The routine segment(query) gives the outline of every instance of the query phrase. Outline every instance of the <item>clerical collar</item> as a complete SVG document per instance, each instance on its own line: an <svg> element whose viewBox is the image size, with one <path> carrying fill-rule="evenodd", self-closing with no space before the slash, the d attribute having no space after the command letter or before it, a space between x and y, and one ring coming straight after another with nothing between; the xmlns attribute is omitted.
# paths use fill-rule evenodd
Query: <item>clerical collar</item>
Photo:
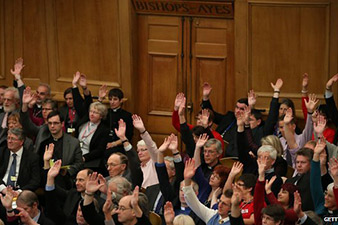
<svg viewBox="0 0 338 225"><path fill-rule="evenodd" d="M39 108L39 110L42 106L43 105L36 104L37 108Z"/></svg>
<svg viewBox="0 0 338 225"><path fill-rule="evenodd" d="M184 211L188 208L185 207L182 207L181 205L181 210Z"/></svg>
<svg viewBox="0 0 338 225"><path fill-rule="evenodd" d="M223 218L219 215L219 224L222 224L228 221L229 221L229 217Z"/></svg>
<svg viewBox="0 0 338 225"><path fill-rule="evenodd" d="M273 168L266 170L265 173L266 174L274 172L274 168Z"/></svg>
<svg viewBox="0 0 338 225"><path fill-rule="evenodd" d="M119 108L112 109L113 112L117 112L121 107L117 107Z"/></svg>
<svg viewBox="0 0 338 225"><path fill-rule="evenodd" d="M63 136L63 133L62 136L58 138L54 138L52 135L52 139L56 142L60 140Z"/></svg>

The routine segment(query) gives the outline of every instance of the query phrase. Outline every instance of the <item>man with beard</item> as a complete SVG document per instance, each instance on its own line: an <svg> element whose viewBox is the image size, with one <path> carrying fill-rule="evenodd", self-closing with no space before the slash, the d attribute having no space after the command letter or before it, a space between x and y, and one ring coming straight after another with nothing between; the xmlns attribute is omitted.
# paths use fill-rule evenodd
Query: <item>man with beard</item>
<svg viewBox="0 0 338 225"><path fill-rule="evenodd" d="M20 100L19 93L17 89L13 87L8 87L10 88L5 89L3 96L3 107L4 113L3 111L0 115L0 136L4 135L7 127L7 123L8 117L11 113L18 110Z"/></svg>

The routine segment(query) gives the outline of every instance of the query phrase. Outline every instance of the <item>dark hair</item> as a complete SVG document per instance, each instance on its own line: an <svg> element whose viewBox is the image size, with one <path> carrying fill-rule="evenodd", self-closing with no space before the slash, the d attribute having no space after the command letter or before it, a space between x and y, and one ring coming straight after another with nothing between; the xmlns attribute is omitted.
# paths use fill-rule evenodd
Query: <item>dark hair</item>
<svg viewBox="0 0 338 225"><path fill-rule="evenodd" d="M248 98L240 98L242 99L238 99L237 102L238 103L243 103L248 106Z"/></svg>
<svg viewBox="0 0 338 225"><path fill-rule="evenodd" d="M256 109L251 109L251 113L255 118L257 120L262 120L262 115L261 111L260 111Z"/></svg>
<svg viewBox="0 0 338 225"><path fill-rule="evenodd" d="M294 192L299 190L298 189L297 186L291 183L284 183L283 185L282 183L281 189L286 190L289 194L289 203L288 208L293 208L294 202Z"/></svg>
<svg viewBox="0 0 338 225"><path fill-rule="evenodd" d="M25 140L25 135L23 131L23 129L19 128L13 128L8 130L8 134L12 134L19 137L17 138L22 141L23 140Z"/></svg>
<svg viewBox="0 0 338 225"><path fill-rule="evenodd" d="M288 98L284 98L280 103L280 105L284 104L285 105L292 109L293 114L294 118L296 117L296 113L294 104L292 100Z"/></svg>
<svg viewBox="0 0 338 225"><path fill-rule="evenodd" d="M116 153L112 153L110 156L114 155L114 154L119 156L120 160L120 164L125 164L126 166L126 170L128 167L128 159L126 155L120 152L114 152Z"/></svg>
<svg viewBox="0 0 338 225"><path fill-rule="evenodd" d="M87 171L87 176L91 174L93 174L94 171L91 169L87 168L82 170L81 171ZM79 171L79 172L80 172L80 171Z"/></svg>
<svg viewBox="0 0 338 225"><path fill-rule="evenodd" d="M9 87L5 85L0 85L0 89L7 89Z"/></svg>
<svg viewBox="0 0 338 225"><path fill-rule="evenodd" d="M231 198L233 194L233 190L232 189L228 189L224 191L223 194L225 197L230 198Z"/></svg>
<svg viewBox="0 0 338 225"><path fill-rule="evenodd" d="M59 111L53 111L49 113L47 117L47 122L51 117L58 116L59 116L61 124L64 120L63 117L60 113Z"/></svg>
<svg viewBox="0 0 338 225"><path fill-rule="evenodd" d="M230 169L223 165L218 165L214 168L213 172L218 174L218 175L220 178L220 183L219 187L223 188L230 172Z"/></svg>
<svg viewBox="0 0 338 225"><path fill-rule="evenodd" d="M278 222L279 221L283 222L285 217L285 212L284 208L280 205L279 204L275 204L273 205L269 205L266 207L262 209L262 214L268 215L274 219L274 222Z"/></svg>
<svg viewBox="0 0 338 225"><path fill-rule="evenodd" d="M205 127L200 126L196 126L194 127L193 127L191 131L192 131L192 133L198 137L203 134L205 129L203 128Z"/></svg>
<svg viewBox="0 0 338 225"><path fill-rule="evenodd" d="M310 163L313 157L313 150L304 147L302 148L296 152L296 157L300 155L306 157L309 161Z"/></svg>
<svg viewBox="0 0 338 225"><path fill-rule="evenodd" d="M63 96L64 96L65 99L66 97L66 95L70 93L72 93L72 88L71 87L67 88L64 92Z"/></svg>
<svg viewBox="0 0 338 225"><path fill-rule="evenodd" d="M108 98L111 99L113 97L117 97L119 100L123 99L124 95L122 91L123 90L121 90L118 88L114 88L110 90L108 94Z"/></svg>
<svg viewBox="0 0 338 225"><path fill-rule="evenodd" d="M243 174L239 177L238 181L242 181L244 185L245 188L247 189L252 188L251 193L251 195L254 195L254 191L257 179L257 177L253 174Z"/></svg>

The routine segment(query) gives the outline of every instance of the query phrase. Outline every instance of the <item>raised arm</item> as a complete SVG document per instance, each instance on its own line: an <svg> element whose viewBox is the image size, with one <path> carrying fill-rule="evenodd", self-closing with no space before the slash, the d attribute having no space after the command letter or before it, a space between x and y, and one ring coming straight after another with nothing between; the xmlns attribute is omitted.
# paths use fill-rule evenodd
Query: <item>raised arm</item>
<svg viewBox="0 0 338 225"><path fill-rule="evenodd" d="M156 144L152 139L150 135L146 129L143 122L141 117L135 114L132 117L134 126L139 132L141 137L145 143L148 149L151 158L155 163L157 159L157 148Z"/></svg>
<svg viewBox="0 0 338 225"><path fill-rule="evenodd" d="M302 85L302 92L301 90L302 96L302 110L304 118L305 121L307 118L307 109L305 104L305 100L308 100L308 89L309 77L307 73L305 73L303 74Z"/></svg>
<svg viewBox="0 0 338 225"><path fill-rule="evenodd" d="M11 69L10 71L12 75L13 75L15 80L17 83L17 87L19 88L23 86L24 84L21 78L21 73L22 69L26 66L23 63L23 58L19 57L21 58L16 59L14 66L14 69Z"/></svg>
<svg viewBox="0 0 338 225"><path fill-rule="evenodd" d="M325 98L326 104L328 108L328 112L329 116L337 128L338 126L338 110L335 102L333 97L332 88L333 84L337 82L338 80L338 73L337 73L330 79L329 80L326 85Z"/></svg>
<svg viewBox="0 0 338 225"><path fill-rule="evenodd" d="M172 124L174 128L178 131L180 131L180 124L178 112L180 105L181 105L183 100L184 100L184 93L178 93L176 96L174 106L174 110L172 116Z"/></svg>
<svg viewBox="0 0 338 225"><path fill-rule="evenodd" d="M193 157L195 161L195 167L198 168L201 164L201 150L203 146L204 146L208 139L209 138L207 134L205 132L202 136L201 134L196 144L195 150L194 153L194 157Z"/></svg>

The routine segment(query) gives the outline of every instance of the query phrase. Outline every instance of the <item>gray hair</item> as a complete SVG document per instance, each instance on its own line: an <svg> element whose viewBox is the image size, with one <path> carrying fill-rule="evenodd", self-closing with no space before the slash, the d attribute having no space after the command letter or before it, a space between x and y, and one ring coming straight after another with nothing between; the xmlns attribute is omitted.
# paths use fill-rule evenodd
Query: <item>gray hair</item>
<svg viewBox="0 0 338 225"><path fill-rule="evenodd" d="M94 109L98 110L98 111L102 117L102 119L105 119L107 115L108 111L106 106L103 104L99 102L93 102L95 103L91 103L90 108L90 110Z"/></svg>
<svg viewBox="0 0 338 225"><path fill-rule="evenodd" d="M108 185L112 182L116 184L117 190L115 198L117 201L118 202L121 198L127 194L127 195L131 194L132 185L131 184L127 179L121 176L114 176L116 177L112 177L108 182Z"/></svg>
<svg viewBox="0 0 338 225"><path fill-rule="evenodd" d="M17 104L20 100L20 97L18 89L14 87L9 87L5 89L4 93L8 92L12 92L14 96L14 98L16 101Z"/></svg>
<svg viewBox="0 0 338 225"><path fill-rule="evenodd" d="M42 86L47 88L47 93L46 93L49 97L51 94L51 88L49 84L45 83L41 83L40 82L39 87Z"/></svg>
<svg viewBox="0 0 338 225"><path fill-rule="evenodd" d="M145 144L144 140L141 140L137 142L137 147L142 146L146 146L146 142Z"/></svg>
<svg viewBox="0 0 338 225"><path fill-rule="evenodd" d="M273 146L269 145L262 145L259 149L258 148L257 155L260 153L268 152L270 157L275 160L276 160L277 156L277 151Z"/></svg>
<svg viewBox="0 0 338 225"><path fill-rule="evenodd" d="M210 139L205 143L204 147L212 147L210 146L215 145L216 150L218 154L222 154L223 153L222 146L221 142L218 139L212 138Z"/></svg>
<svg viewBox="0 0 338 225"><path fill-rule="evenodd" d="M18 137L19 140L24 140L25 138L25 136L22 129L20 128L13 128L8 130L8 134L12 134Z"/></svg>

